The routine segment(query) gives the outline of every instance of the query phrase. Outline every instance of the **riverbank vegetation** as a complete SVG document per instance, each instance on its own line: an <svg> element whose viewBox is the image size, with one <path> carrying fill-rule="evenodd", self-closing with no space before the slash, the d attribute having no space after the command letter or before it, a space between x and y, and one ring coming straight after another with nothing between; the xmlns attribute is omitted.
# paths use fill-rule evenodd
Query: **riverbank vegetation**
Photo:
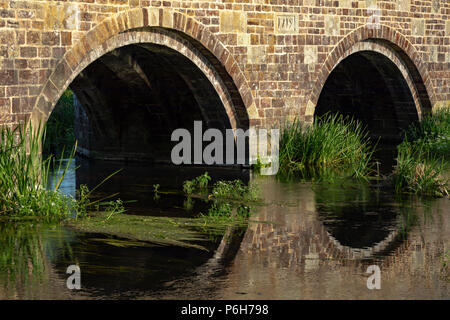
<svg viewBox="0 0 450 320"><path fill-rule="evenodd" d="M29 123L18 126L13 129L5 126L0 128L0 216L19 218L43 218L47 220L60 220L70 216L79 217L85 216L89 210L95 206L103 206L107 208L115 209L118 204L104 201L108 198L90 201L91 193L119 171L117 171L106 178L92 190L83 185L79 189L75 198L66 195L60 191L60 186L75 155L76 143L71 149L70 153L62 156L60 161L56 161L55 157L51 155L44 157L41 151L42 145L46 132L46 126L33 127ZM54 188L49 189L49 177L52 172L59 172ZM67 157L67 161L63 162L62 157Z"/></svg>
<svg viewBox="0 0 450 320"><path fill-rule="evenodd" d="M131 215L125 215L124 203L119 199L112 201L105 200L118 194L114 194L105 198L93 200L93 192L119 171L114 172L93 189L89 190L84 184L77 190L75 198L63 194L59 189L75 153L76 143L62 168L63 161L59 161L56 170L60 173L54 188L48 189L50 173L56 162L52 154L44 159L41 152L42 140L46 133L44 125L36 129L29 125L23 125L12 129L3 126L0 131L0 215L9 218L42 218L46 221L62 221L87 232L94 230L98 232L158 243L187 246L187 242L196 241L202 237L200 229L211 234L224 231L224 227L244 225L249 212L246 202L257 198L255 189L244 185L241 181L219 181L212 186L210 195L208 185L211 178L207 172L200 176L184 183L184 191L188 197L196 197L211 204L210 211L201 213L191 219L177 220L166 218L135 217ZM155 194L163 194L158 187L154 187ZM188 189L185 185L191 185L192 189ZM130 236L130 229L135 229ZM139 219L139 227L135 226Z"/></svg>
<svg viewBox="0 0 450 320"><path fill-rule="evenodd" d="M309 180L330 180L337 176L348 176L356 178L367 179L371 171L371 158L375 147L370 143L368 134L360 122L343 116L339 114L328 114L314 120L313 124L306 126L296 119L290 123L286 123L282 129L280 137L279 156L280 165L279 176L296 177Z"/></svg>
<svg viewBox="0 0 450 320"><path fill-rule="evenodd" d="M448 177L445 172L449 169L448 161L450 158L450 109L440 109L432 115L428 115L419 123L411 125L406 133L403 141L398 147L398 151L397 162L392 175L390 178L394 186L397 193L404 193L402 192L435 196L449 196Z"/></svg>
<svg viewBox="0 0 450 320"><path fill-rule="evenodd" d="M168 217L145 216L126 214L119 214L110 216L107 212L92 212L89 216L83 219L75 220L67 220L66 225L74 229L85 233L100 234L111 236L117 239L109 241L111 245L122 246L130 245L137 246L142 245L191 247L196 249L207 250L201 243L211 241L211 237L215 238L224 234L227 228L245 227L244 221L234 221L232 222L223 220L213 221L204 216L200 216L191 218ZM143 243L138 245L138 241Z"/></svg>
<svg viewBox="0 0 450 320"><path fill-rule="evenodd" d="M49 157L43 160L41 153L41 143L43 135L45 135L45 127L41 126L34 128L29 125L22 125L12 129L5 126L0 129L0 215L17 216L15 217L36 216L50 218L57 217L61 217L71 211L74 203L71 199L58 191L62 180L70 161L68 163L66 168L59 168L63 173L53 190L47 190L47 183L53 158ZM73 156L75 148L73 148L71 154Z"/></svg>
<svg viewBox="0 0 450 320"><path fill-rule="evenodd" d="M247 218L250 214L249 205L259 203L259 190L256 185L252 184L246 185L240 180L226 181L221 180L214 183L211 189L211 193L208 193L208 184L211 179L206 171L204 174L191 180L186 180L183 184L183 189L188 198L188 203L192 204L192 197L198 198L211 203L211 205L206 215L202 214L200 215L216 220L225 220L232 221Z"/></svg>
<svg viewBox="0 0 450 320"><path fill-rule="evenodd" d="M375 144L369 139L367 130L357 121L339 114L327 114L322 117L316 118L312 124L308 126L302 124L297 120L285 124L281 131L279 154L280 168L278 175L281 179L298 178L303 180L322 181L332 181L338 178L354 178L367 181L375 175L373 154L376 148ZM396 193L410 193L434 196L448 196L449 192L448 183L448 176L450 152L450 109L440 109L433 114L425 116L423 120L410 126L406 132L404 140L398 147L398 152L395 165L392 173L386 177L385 181L394 188Z"/></svg>
<svg viewBox="0 0 450 320"><path fill-rule="evenodd" d="M127 240L113 241L117 245L126 245L126 241L141 241L155 245L173 245L185 247L193 247L199 249L206 250L200 242L215 240L221 236L230 228L242 228L246 226L251 212L250 206L259 204L259 188L251 184L247 186L241 180L225 181L218 181L208 188L211 177L206 173L191 180L186 180L183 184L183 191L192 208L194 201L204 201L209 203L209 208L207 212L201 212L189 218L144 216L140 216L129 214L118 214L124 211L119 209L109 211L110 213L102 211L92 211L81 219L71 219L66 221L67 225L79 231L90 233L100 233ZM160 192L158 187L158 197Z"/></svg>

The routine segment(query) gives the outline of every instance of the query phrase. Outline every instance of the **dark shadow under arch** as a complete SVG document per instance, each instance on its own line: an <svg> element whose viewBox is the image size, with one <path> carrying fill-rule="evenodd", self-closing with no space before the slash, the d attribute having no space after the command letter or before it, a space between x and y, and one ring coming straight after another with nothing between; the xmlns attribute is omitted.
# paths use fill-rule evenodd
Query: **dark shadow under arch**
<svg viewBox="0 0 450 320"><path fill-rule="evenodd" d="M171 143L171 133L178 128L188 129L192 134L194 121L202 121L203 131L213 127L223 132L228 129L237 128L248 129L249 120L245 105L234 81L217 58L197 41L176 31L159 28L145 28L145 30L133 30L121 35L123 46L115 46L85 67L78 73L69 86L75 94L76 136L79 143L77 152L92 158L114 160L139 160L170 163L171 149L175 143Z"/></svg>
<svg viewBox="0 0 450 320"><path fill-rule="evenodd" d="M406 81L397 66L389 59L380 53L368 51L360 51L350 55L341 61L333 70L326 81L319 98L315 113L317 117L329 112L338 112L359 120L366 125L372 138L379 138L387 142L398 142L402 137L402 132L413 122L419 120L413 96Z"/></svg>

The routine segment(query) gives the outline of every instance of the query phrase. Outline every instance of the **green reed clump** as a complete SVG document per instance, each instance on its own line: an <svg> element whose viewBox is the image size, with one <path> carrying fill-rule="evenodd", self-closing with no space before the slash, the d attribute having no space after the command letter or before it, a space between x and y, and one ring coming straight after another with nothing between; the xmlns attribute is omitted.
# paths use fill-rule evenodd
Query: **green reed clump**
<svg viewBox="0 0 450 320"><path fill-rule="evenodd" d="M74 123L74 113L73 92L69 89L67 89L60 98L47 122L45 138L43 146L43 154L49 154L58 155L62 152L67 153L64 155L69 156L71 149L75 142Z"/></svg>
<svg viewBox="0 0 450 320"><path fill-rule="evenodd" d="M409 127L406 133L406 139L411 142L414 151L419 153L423 157L442 158L446 160L450 159L450 108L440 108L431 115L427 115L421 120L423 121L414 124Z"/></svg>
<svg viewBox="0 0 450 320"><path fill-rule="evenodd" d="M183 186L183 190L187 195L191 195L192 194L196 191L205 191L208 189L208 185L211 178L208 173L209 172L205 172L205 173L191 180L188 180L184 181Z"/></svg>
<svg viewBox="0 0 450 320"><path fill-rule="evenodd" d="M314 120L313 124L308 126L304 125L297 119L290 123L286 123L281 130L279 152L280 169L279 174L285 176L295 176L305 179L317 179L326 180L338 176L349 176L366 179L371 171L371 160L375 147L370 143L367 131L363 127L361 123L338 114L328 114Z"/></svg>
<svg viewBox="0 0 450 320"><path fill-rule="evenodd" d="M212 202L210 209L208 210L207 217L215 221L220 221L224 220L233 221L243 221L251 215L251 211L250 204L256 204L260 199L259 195L260 191L258 187L254 184L246 185L240 180L234 180L232 181L219 181L214 184L211 193L208 197Z"/></svg>
<svg viewBox="0 0 450 320"><path fill-rule="evenodd" d="M448 183L448 179L444 178L445 163L443 159L427 152L425 153L422 148L419 148L414 144L405 139L398 147L398 152L397 161L391 179L393 185L397 193L405 193L403 192L441 197L448 196L449 192Z"/></svg>
<svg viewBox="0 0 450 320"><path fill-rule="evenodd" d="M241 180L235 180L231 181L219 181L215 183L212 190L211 197L218 199L230 199L236 201L241 201L246 202L257 201L259 198L259 189L255 185L251 184L248 186L244 184Z"/></svg>
<svg viewBox="0 0 450 320"><path fill-rule="evenodd" d="M421 122L412 124L406 131L404 140L398 147L398 153L397 162L391 177L392 183L397 193L410 193L434 196L448 196L449 192L448 183L448 178L445 177L445 171L448 170L448 159L450 159L450 109L439 109L434 114L425 116Z"/></svg>
<svg viewBox="0 0 450 320"><path fill-rule="evenodd" d="M211 219L216 222L233 221L242 221L250 216L250 211L249 202L254 204L260 200L259 195L260 189L255 184L245 185L242 181L237 179L232 181L219 181L215 182L211 189L211 193L205 193L208 189L208 184L211 178L206 171L204 174L193 179L184 181L183 186L183 191L188 196L184 206L188 209L192 209L193 203L192 196L199 197L205 201L212 203L207 213L199 215L206 219Z"/></svg>
<svg viewBox="0 0 450 320"><path fill-rule="evenodd" d="M60 167L58 171L64 171L53 190L46 190L49 173L52 157L42 160L41 149L42 138L45 134L45 127L40 125L35 129L29 124L22 124L13 129L3 126L0 130L0 215L27 216L58 217L68 214L73 206L73 201L71 198L59 193L58 189L66 172L75 151L75 147L73 148L68 162L64 170Z"/></svg>

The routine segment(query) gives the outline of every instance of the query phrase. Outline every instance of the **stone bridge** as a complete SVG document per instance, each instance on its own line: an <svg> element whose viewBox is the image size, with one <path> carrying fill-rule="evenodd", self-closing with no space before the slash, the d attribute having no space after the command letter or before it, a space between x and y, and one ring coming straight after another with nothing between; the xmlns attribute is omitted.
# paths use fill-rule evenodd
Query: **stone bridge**
<svg viewBox="0 0 450 320"><path fill-rule="evenodd" d="M77 1L37 0L0 0L0 124L15 125L23 121L46 121L63 92L70 87L76 95L76 124L80 150L88 155L100 157L166 159L171 131L180 127L192 129L194 120L202 120L206 127L220 129L258 127L270 127L286 119L297 117L302 121L311 122L314 116L333 110L350 114L365 122L373 135L385 138L398 138L401 129L432 110L450 104L450 2L446 0L166 0L81 0Z"/></svg>

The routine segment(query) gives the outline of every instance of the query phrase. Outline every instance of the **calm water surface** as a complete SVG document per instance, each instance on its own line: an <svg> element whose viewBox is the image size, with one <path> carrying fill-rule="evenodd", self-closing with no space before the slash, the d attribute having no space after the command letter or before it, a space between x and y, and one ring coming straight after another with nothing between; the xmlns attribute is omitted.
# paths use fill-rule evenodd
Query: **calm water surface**
<svg viewBox="0 0 450 320"><path fill-rule="evenodd" d="M107 243L107 235L81 233L60 225L48 225L40 223L24 223L0 222L0 299L254 299L450 299L450 275L444 265L445 253L450 253L450 212L449 199L420 199L413 197L394 197L391 191L380 187L347 183L328 184L282 183L271 177L251 177L260 187L264 205L252 208L251 222L245 230L234 230L228 242L218 239L207 244L208 251L174 247L158 247L146 244L120 248ZM207 204L199 202L189 211L183 208L184 197L176 194L162 194L159 200L153 199L153 184L159 183L161 191L180 189L183 181L202 174L205 168L143 167L139 165L127 165L115 163L89 162L78 159L73 165L62 186L63 191L71 195L81 183L93 187L118 168L125 169L104 185L97 196L120 192L120 199L138 201L127 204L127 213L143 215L185 217L207 210ZM77 263L81 269L81 290L73 291L66 288L66 267ZM207 168L213 179L250 179L248 172L239 170ZM381 270L381 290L368 290L366 283L369 276L366 272L369 265L378 265Z"/></svg>

